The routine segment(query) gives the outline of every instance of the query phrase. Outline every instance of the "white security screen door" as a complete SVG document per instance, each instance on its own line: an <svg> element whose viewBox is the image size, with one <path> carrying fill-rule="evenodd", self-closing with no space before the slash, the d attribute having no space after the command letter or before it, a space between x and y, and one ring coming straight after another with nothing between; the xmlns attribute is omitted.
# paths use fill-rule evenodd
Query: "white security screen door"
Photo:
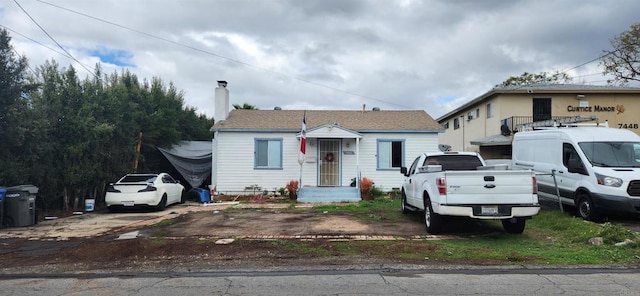
<svg viewBox="0 0 640 296"><path fill-rule="evenodd" d="M318 140L319 149L319 163L318 167L319 173L319 186L340 186L340 165L341 161L340 152L340 140L323 140Z"/></svg>

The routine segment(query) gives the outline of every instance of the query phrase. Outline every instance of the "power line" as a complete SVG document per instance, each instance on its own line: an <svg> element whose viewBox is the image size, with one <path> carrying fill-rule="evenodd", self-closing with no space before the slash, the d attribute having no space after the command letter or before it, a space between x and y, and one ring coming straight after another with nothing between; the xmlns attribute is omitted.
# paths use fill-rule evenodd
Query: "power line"
<svg viewBox="0 0 640 296"><path fill-rule="evenodd" d="M64 57L71 59L73 59L73 58L65 53L59 51L43 43L36 40L17 31L4 25L0 25L0 27L2 27L11 32L26 39L43 47ZM79 63L87 67L91 67L90 66L81 62ZM107 82L103 80L105 79L100 79L104 81L102 82Z"/></svg>
<svg viewBox="0 0 640 296"><path fill-rule="evenodd" d="M340 92L362 98L372 100L407 109L416 109L414 108L363 95L349 91L326 85L318 83L295 76L279 72L258 66L239 60L230 58L205 50L178 42L162 37L129 27L110 21L93 16L77 11L41 0L37 0L37 1L50 6L76 14L98 21L127 30L152 38L178 46L216 57L222 59L248 67L270 73L278 75L312 85Z"/></svg>
<svg viewBox="0 0 640 296"><path fill-rule="evenodd" d="M70 53L55 40L35 19L19 4L17 0L14 0L14 3L31 19L33 23L37 25L51 40L70 57L84 68L85 70L98 79L100 79L101 78L97 77L93 71L89 70L84 64L79 61Z"/></svg>
<svg viewBox="0 0 640 296"><path fill-rule="evenodd" d="M35 70L27 63L27 66L32 73L33 73L34 77L38 78L37 77L37 74ZM18 52L15 48L16 47L11 46L12 50L21 58L25 57L24 56ZM16 33L15 31L3 25L0 25L0 27L6 28L5 29L10 31ZM20 35L26 38L28 38L23 35L19 34Z"/></svg>
<svg viewBox="0 0 640 296"><path fill-rule="evenodd" d="M575 69L586 65L601 59L610 54L612 53L606 53L608 54L604 54L593 59L578 65L568 69L561 71L561 73L565 73L566 75L566 72L570 71Z"/></svg>
<svg viewBox="0 0 640 296"><path fill-rule="evenodd" d="M1 26L6 29L10 31L15 34L20 36L31 41L32 42L44 47L63 56L69 58L73 58L62 52L55 50L57 49L52 48L47 45L42 43L19 32L10 28L5 26L6 25L0 25Z"/></svg>

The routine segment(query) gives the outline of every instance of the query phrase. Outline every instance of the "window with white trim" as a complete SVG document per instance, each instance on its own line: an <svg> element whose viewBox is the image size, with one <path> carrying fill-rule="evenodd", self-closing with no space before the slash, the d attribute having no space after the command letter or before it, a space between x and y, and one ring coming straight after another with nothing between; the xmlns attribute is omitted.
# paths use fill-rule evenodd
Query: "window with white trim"
<svg viewBox="0 0 640 296"><path fill-rule="evenodd" d="M402 167L404 163L404 140L391 140L379 139L377 145L377 169L393 169Z"/></svg>
<svg viewBox="0 0 640 296"><path fill-rule="evenodd" d="M254 168L259 169L282 169L282 139L255 139L254 158Z"/></svg>

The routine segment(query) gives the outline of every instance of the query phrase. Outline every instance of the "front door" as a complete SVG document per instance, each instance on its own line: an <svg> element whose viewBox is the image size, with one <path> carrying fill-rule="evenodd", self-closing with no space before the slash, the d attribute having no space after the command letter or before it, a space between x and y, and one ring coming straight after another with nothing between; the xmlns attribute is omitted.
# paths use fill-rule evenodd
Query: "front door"
<svg viewBox="0 0 640 296"><path fill-rule="evenodd" d="M327 140L319 139L319 158L318 166L319 186L340 186L340 165L341 161L340 154L340 140Z"/></svg>

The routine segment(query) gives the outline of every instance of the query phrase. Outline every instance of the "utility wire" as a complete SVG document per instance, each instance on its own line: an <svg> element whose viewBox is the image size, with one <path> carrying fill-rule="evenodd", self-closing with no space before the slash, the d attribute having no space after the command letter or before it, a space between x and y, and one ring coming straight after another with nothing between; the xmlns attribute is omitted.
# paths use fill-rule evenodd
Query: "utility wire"
<svg viewBox="0 0 640 296"><path fill-rule="evenodd" d="M565 73L569 71L586 65L601 59L612 53L606 53L608 54L604 54L593 59L578 65L568 69L561 71L561 73Z"/></svg>
<svg viewBox="0 0 640 296"><path fill-rule="evenodd" d="M32 42L37 44L63 56L71 59L72 57L49 46L34 39L27 36L23 34L4 25L0 25L1 26L6 29L10 31L15 34L20 36L31 41Z"/></svg>
<svg viewBox="0 0 640 296"><path fill-rule="evenodd" d="M41 46L66 58L73 59L73 58L65 53L60 51L34 39L19 32L15 30L4 25L0 25L0 26L13 33ZM83 63L79 63L84 65L87 67L91 67L88 65ZM106 67L109 68L113 68L111 67ZM102 80L105 82L107 81Z"/></svg>
<svg viewBox="0 0 640 296"><path fill-rule="evenodd" d="M251 68L274 74L312 85L348 94L353 96L376 101L395 106L407 109L415 109L415 108L406 106L367 96L330 86L318 83L305 79L291 75L282 73L235 59L230 58L205 50L178 42L129 27L110 21L93 16L61 6L41 0L37 0L37 1L50 6L76 14L98 21L143 35L149 37L202 53L232 62Z"/></svg>
<svg viewBox="0 0 640 296"><path fill-rule="evenodd" d="M27 37L23 35L18 33L11 29L3 25L0 25L0 27L2 27L10 31L22 36L22 37L27 38ZM37 78L37 74L35 70L27 63L27 66L34 76L35 77ZM23 55L18 52L13 45L12 47L11 45L12 50L21 58L23 58Z"/></svg>
<svg viewBox="0 0 640 296"><path fill-rule="evenodd" d="M60 44L31 16L20 4L17 0L13 0L16 5L31 19L33 23L37 25L57 46L61 49L71 58L97 79L101 78L97 77L95 73L78 60L70 53Z"/></svg>

